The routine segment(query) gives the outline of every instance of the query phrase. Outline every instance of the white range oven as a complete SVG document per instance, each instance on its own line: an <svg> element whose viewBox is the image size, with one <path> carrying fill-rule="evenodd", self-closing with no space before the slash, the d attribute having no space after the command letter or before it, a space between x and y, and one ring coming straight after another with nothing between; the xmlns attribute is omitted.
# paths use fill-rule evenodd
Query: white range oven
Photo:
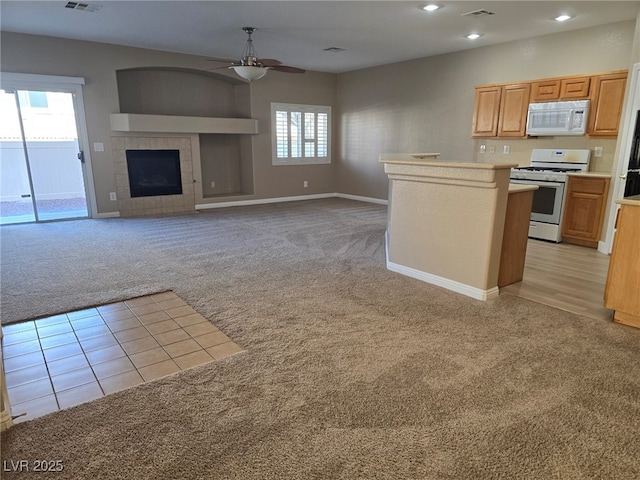
<svg viewBox="0 0 640 480"><path fill-rule="evenodd" d="M539 187L534 193L529 232L529 237L552 241L557 243L562 241L561 232L561 225L565 196L565 187L567 179L567 173L588 171L591 150L533 149L530 158L530 166L511 169L510 182L520 184L535 185Z"/></svg>

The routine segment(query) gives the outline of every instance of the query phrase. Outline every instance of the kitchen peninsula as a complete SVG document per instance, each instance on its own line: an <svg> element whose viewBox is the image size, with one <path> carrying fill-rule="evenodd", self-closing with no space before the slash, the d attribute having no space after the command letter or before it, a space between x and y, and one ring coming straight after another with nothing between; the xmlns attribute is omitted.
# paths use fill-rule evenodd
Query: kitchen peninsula
<svg viewBox="0 0 640 480"><path fill-rule="evenodd" d="M515 164L434 161L435 155L421 154L420 159L411 154L381 154L380 160L389 179L389 208L387 230L387 269L455 291L480 300L486 300L497 296L502 249L503 234L513 234L513 229L504 228L510 187L509 180L510 170ZM518 215L523 217L526 227L531 213L531 202L523 202ZM512 193L532 195L535 186L514 186ZM520 243L526 245L526 229L519 229ZM514 261L524 264L523 258Z"/></svg>

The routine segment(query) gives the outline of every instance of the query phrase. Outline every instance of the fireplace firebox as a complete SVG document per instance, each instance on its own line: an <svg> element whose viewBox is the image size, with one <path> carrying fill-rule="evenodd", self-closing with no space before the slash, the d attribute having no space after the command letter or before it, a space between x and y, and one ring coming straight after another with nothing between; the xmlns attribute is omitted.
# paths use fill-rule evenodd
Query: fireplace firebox
<svg viewBox="0 0 640 480"><path fill-rule="evenodd" d="M126 155L131 197L141 197L165 195L182 195L182 186L180 166L180 155L179 150L126 150Z"/></svg>

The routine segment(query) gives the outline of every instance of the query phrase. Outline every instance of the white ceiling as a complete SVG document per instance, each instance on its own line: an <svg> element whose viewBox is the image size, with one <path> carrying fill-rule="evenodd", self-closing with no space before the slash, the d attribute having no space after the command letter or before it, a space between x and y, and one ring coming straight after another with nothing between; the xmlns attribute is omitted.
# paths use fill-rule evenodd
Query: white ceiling
<svg viewBox="0 0 640 480"><path fill-rule="evenodd" d="M0 25L2 30L101 42L236 60L240 59L246 38L242 26L252 26L258 29L254 35L254 45L261 58L278 58L285 64L307 69L336 73L549 34L637 18L640 1L437 1L443 8L430 14L420 9L429 1L241 1L138 1L78 0L100 8L93 12L65 8L67 1L21 1L1 0L0 5ZM492 11L495 15L476 17L460 15L480 9ZM484 33L480 39L471 42L462 36L473 31ZM562 13L576 16L563 24L552 19ZM339 53L323 51L330 46L347 49Z"/></svg>

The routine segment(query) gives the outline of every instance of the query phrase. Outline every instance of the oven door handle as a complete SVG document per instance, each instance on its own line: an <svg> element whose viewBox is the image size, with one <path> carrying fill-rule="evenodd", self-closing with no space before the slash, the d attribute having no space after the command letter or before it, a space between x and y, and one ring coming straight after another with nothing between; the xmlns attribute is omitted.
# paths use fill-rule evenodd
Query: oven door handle
<svg viewBox="0 0 640 480"><path fill-rule="evenodd" d="M511 183L523 184L528 185L537 185L543 187L562 187L566 184L562 183L556 182L541 181L533 180L519 180L511 179L510 182Z"/></svg>

